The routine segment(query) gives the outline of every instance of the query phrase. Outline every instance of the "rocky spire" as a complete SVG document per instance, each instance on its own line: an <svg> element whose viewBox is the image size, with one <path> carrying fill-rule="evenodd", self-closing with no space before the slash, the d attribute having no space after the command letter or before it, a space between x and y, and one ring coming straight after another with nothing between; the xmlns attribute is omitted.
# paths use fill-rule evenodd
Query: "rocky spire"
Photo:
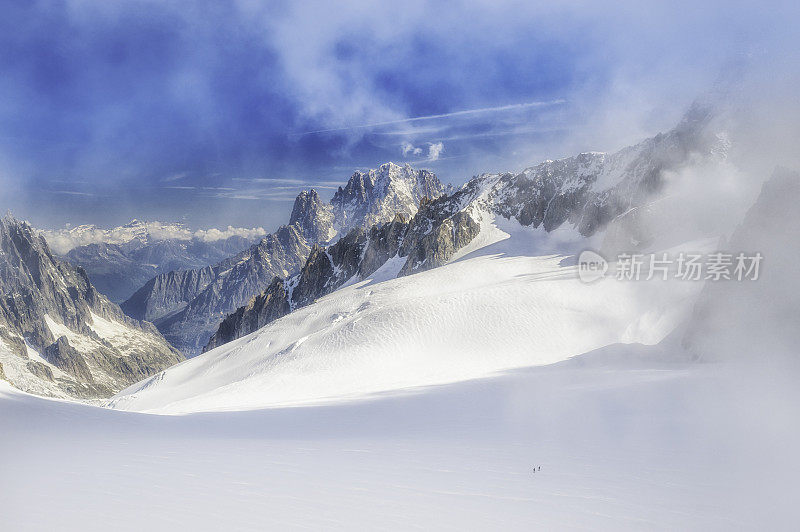
<svg viewBox="0 0 800 532"><path fill-rule="evenodd" d="M333 216L331 207L322 202L316 190L302 191L296 198L288 225L297 225L305 238L311 243L324 243L331 239L335 234L333 227Z"/></svg>
<svg viewBox="0 0 800 532"><path fill-rule="evenodd" d="M369 228L373 225L386 223L392 221L397 213L411 218L416 213L423 198L433 199L444 195L447 190L433 173L427 170L416 170L408 164L401 166L392 162L382 164L376 169L354 172L345 187L338 190L331 201L334 215L334 223L340 234L345 234L355 227Z"/></svg>

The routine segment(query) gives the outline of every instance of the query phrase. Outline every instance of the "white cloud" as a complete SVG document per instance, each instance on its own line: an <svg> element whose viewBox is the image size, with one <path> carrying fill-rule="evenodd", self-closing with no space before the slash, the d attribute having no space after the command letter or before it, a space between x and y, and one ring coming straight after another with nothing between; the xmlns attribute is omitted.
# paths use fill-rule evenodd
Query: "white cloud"
<svg viewBox="0 0 800 532"><path fill-rule="evenodd" d="M430 143L428 151L428 161L434 161L439 159L440 155L444 150L444 145L441 141L437 143Z"/></svg>
<svg viewBox="0 0 800 532"><path fill-rule="evenodd" d="M422 153L422 149L413 145L409 142L404 142L401 147L403 156L406 156L410 154L414 155L418 155Z"/></svg>
<svg viewBox="0 0 800 532"><path fill-rule="evenodd" d="M182 173L177 173L163 178L161 182L173 182L184 178L188 176L188 173L184 172L180 172Z"/></svg>
<svg viewBox="0 0 800 532"><path fill-rule="evenodd" d="M240 228L229 226L225 230L221 230L214 228L206 230L199 230L194 233L195 238L208 242L223 240L235 236L237 236L248 239L254 239L266 235L266 231L263 227L255 228Z"/></svg>
<svg viewBox="0 0 800 532"><path fill-rule="evenodd" d="M253 239L266 235L266 231L263 227L253 228L243 228L230 226L222 230L214 228L206 230L197 230L193 231L184 225L155 222L143 222L135 221L127 225L110 229L102 229L92 225L84 225L52 231L41 231L51 248L58 254L64 254L77 247L96 243L121 244L138 239L154 241L171 239L178 240L191 240L195 239L208 242L226 239L234 236L238 236L248 239Z"/></svg>

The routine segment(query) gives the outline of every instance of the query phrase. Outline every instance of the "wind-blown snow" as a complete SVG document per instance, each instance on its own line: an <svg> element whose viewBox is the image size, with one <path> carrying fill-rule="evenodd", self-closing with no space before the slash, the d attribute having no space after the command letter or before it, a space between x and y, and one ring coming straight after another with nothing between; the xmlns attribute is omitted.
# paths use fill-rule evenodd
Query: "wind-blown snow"
<svg viewBox="0 0 800 532"><path fill-rule="evenodd" d="M478 378L509 368L550 364L617 342L656 343L670 333L691 306L692 298L703 285L689 282L621 282L609 279L590 285L579 282L574 267L560 265L564 256L529 257L522 254L543 233L503 221L485 220L485 246L446 266L407 277L378 282L369 279L346 287L276 321L254 333L171 368L118 394L108 404L119 409L166 413L245 409L360 397L376 393Z"/></svg>

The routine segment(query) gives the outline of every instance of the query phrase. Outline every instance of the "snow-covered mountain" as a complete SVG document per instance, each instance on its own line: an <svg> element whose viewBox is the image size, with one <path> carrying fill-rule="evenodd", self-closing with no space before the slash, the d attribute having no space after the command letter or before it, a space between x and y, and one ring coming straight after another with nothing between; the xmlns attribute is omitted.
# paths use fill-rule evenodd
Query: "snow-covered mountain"
<svg viewBox="0 0 800 532"><path fill-rule="evenodd" d="M334 227L338 235L345 235L354 228L366 228L392 221L398 213L409 218L417 212L420 202L424 199L432 199L437 198L450 191L449 187L444 187L433 173L426 170L415 170L408 164L401 166L391 163L386 163L378 168L363 172L354 172L344 189L340 186L330 202L334 217Z"/></svg>
<svg viewBox="0 0 800 532"><path fill-rule="evenodd" d="M354 172L345 186L338 189L329 203L323 203L315 189L301 192L295 201L289 225L297 225L309 244L328 244L358 228L365 229L392 221L397 214L410 218L416 214L422 200L437 198L451 191L451 187L442 185L436 175L426 170L416 170L408 164L402 166L389 162L371 170Z"/></svg>
<svg viewBox="0 0 800 532"><path fill-rule="evenodd" d="M145 283L156 275L170 271L200 268L216 263L245 249L266 233L262 228L249 229L228 227L224 230L206 230L192 231L184 225L134 220L123 226L110 229L101 229L93 225L85 225L54 231L42 231L50 246L64 259L84 268L93 284L114 302L124 301Z"/></svg>
<svg viewBox="0 0 800 532"><path fill-rule="evenodd" d="M0 362L4 378L20 389L38 394L62 397L97 398L107 397L126 386L184 359L150 323L136 321L124 315L120 308L95 289L84 270L62 261L52 254L45 239L27 223L6 216L0 222L0 352Z"/></svg>
<svg viewBox="0 0 800 532"><path fill-rule="evenodd" d="M497 217L483 222L479 236L448 264L409 276L396 277L405 262L394 257L370 275L271 322L255 332L200 355L122 391L108 403L115 408L162 413L241 409L346 399L399 389L467 380L514 367L550 364L615 343L657 344L691 311L691 303L703 284L673 282L626 283L609 280L589 285L578 281L575 266L561 266L563 255L535 257L537 230Z"/></svg>
<svg viewBox="0 0 800 532"><path fill-rule="evenodd" d="M294 309L307 305L347 283L365 279L390 260L397 268L396 275L402 276L444 265L481 234L484 226L499 217L548 233L558 229L578 237L589 237L611 225L612 231L604 244L605 248L622 246L631 252L650 241L639 222L640 212L661 190L666 174L679 172L684 166L724 162L727 151L727 138L710 126L713 115L709 108L695 104L674 129L612 154L586 153L555 161L547 161L516 174L487 174L473 178L456 192L421 202L419 210L410 217L399 214L390 222L374 225L371 229L356 228L332 245L314 249L300 272L284 280L275 279L263 293L225 319L207 345L207 350L250 333Z"/></svg>
<svg viewBox="0 0 800 532"><path fill-rule="evenodd" d="M431 171L414 169L408 164L401 166L389 161L376 169L354 172L344 187L340 186L328 204L324 203L314 189L303 191L297 196L288 225L296 225L310 244L327 244L357 228L365 229L391 221L399 214L409 218L416 214L423 199L434 199L452 191L450 186L444 186Z"/></svg>
<svg viewBox="0 0 800 532"><path fill-rule="evenodd" d="M190 356L199 352L226 316L249 301L268 287L275 277L286 278L298 272L305 263L313 245L334 242L355 228L368 228L375 224L391 220L398 214L410 216L416 213L423 199L440 197L447 190L431 172L389 163L367 172L355 172L344 187L339 189L329 203L324 203L315 190L303 191L296 198L289 222L247 250L208 269L169 272L157 276L147 283L122 304L122 309L132 317L153 321L171 343Z"/></svg>
<svg viewBox="0 0 800 532"><path fill-rule="evenodd" d="M647 283L602 282L592 285L581 284L567 259L580 249L609 240L607 228L613 228L614 244L625 243L631 251L645 249L647 235L625 232L632 215L658 198L668 176L680 174L685 168L725 163L728 139L718 131L710 109L694 105L674 129L612 154L587 153L534 166L519 173L487 174L473 178L456 192L433 199L422 198L417 211L368 228L357 227L327 246L316 244L297 275L274 279L266 290L224 320L208 345L208 352L121 392L112 402L115 407L170 412L259 407L278 403L314 401L471 378L512 367L550 363L617 342L656 343L688 316L702 283L659 282ZM696 250L713 243L694 243Z"/></svg>

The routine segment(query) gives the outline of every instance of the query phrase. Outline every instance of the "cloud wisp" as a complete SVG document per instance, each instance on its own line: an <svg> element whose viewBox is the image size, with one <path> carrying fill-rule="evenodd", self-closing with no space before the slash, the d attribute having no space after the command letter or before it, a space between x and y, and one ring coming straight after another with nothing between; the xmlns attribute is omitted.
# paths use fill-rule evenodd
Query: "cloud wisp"
<svg viewBox="0 0 800 532"><path fill-rule="evenodd" d="M439 159L441 154L444 150L444 145L441 141L437 143L430 143L428 149L428 161L435 161Z"/></svg>
<svg viewBox="0 0 800 532"><path fill-rule="evenodd" d="M566 103L566 99L557 99L548 101L539 101L491 107L463 110L446 113L437 114L363 124L332 128L328 128L302 132L293 134L300 136L314 134L346 131L360 129L367 129L392 125L412 123L433 120L437 120L470 116L524 110L540 107L556 105Z"/></svg>

